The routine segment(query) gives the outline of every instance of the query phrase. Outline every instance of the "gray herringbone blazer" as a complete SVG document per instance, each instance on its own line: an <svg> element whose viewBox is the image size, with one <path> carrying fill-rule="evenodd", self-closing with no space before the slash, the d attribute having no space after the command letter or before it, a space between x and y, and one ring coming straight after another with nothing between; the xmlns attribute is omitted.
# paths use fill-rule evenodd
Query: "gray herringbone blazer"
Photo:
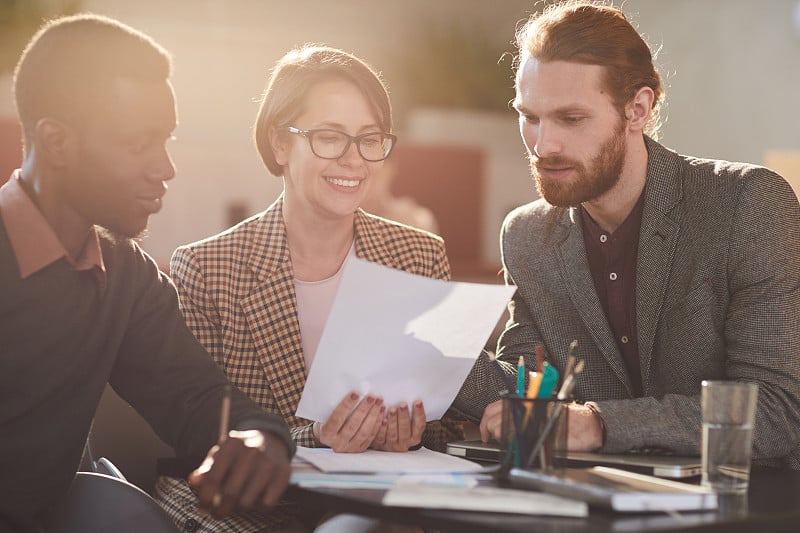
<svg viewBox="0 0 800 533"><path fill-rule="evenodd" d="M514 363L521 354L531 366L536 343L542 343L550 361L563 370L568 345L574 338L579 341L578 355L586 361L586 369L578 378L576 392L578 399L597 402L607 431L603 451L614 452L661 445L682 454L700 454L701 437L700 386L703 379L725 379L757 382L760 389L754 436L754 458L760 462L800 468L800 208L792 188L780 176L762 167L681 156L646 138L649 159L637 265L636 300L643 397L633 398L629 376L593 285L585 250L579 212L555 208L540 200L516 209L506 217L500 237L506 281L519 287L510 308L512 317L497 346L501 359Z"/></svg>

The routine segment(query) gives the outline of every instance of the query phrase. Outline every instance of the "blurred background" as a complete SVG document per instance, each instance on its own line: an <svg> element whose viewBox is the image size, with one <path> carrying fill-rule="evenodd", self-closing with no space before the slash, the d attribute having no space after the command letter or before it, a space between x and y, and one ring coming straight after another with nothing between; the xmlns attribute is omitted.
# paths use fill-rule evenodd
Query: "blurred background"
<svg viewBox="0 0 800 533"><path fill-rule="evenodd" d="M20 162L21 151L11 92L11 71L23 46L43 18L87 10L112 16L148 33L172 52L180 124L170 148L178 170L161 213L153 217L142 245L165 267L175 246L214 234L247 216L263 210L281 192L281 181L266 172L252 143L252 126L269 69L288 49L308 42L325 43L354 53L382 72L392 95L399 142L385 173L386 191L421 216L414 219L444 235L456 280L499 281L498 233L503 217L511 208L536 198L513 111L507 105L513 97L512 40L517 24L543 5L529 0L291 0L0 0L0 184ZM765 164L781 172L800 191L800 0L627 0L622 7L655 51L666 88L667 103L660 141L681 153Z"/></svg>

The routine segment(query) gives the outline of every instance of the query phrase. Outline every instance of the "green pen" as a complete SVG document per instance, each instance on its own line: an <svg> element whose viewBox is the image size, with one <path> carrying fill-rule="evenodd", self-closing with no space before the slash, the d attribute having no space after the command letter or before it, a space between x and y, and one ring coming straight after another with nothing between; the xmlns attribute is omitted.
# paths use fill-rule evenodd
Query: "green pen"
<svg viewBox="0 0 800 533"><path fill-rule="evenodd" d="M543 375L539 389L536 398L551 398L558 380L559 374L556 368L549 364L548 362L544 362L544 368L542 372Z"/></svg>

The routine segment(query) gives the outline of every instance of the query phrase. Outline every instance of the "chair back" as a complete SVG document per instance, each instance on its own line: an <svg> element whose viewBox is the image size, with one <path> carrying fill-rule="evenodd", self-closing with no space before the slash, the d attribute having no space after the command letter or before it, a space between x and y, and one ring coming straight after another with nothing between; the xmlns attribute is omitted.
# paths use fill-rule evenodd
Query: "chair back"
<svg viewBox="0 0 800 533"><path fill-rule="evenodd" d="M96 533L105 532L126 533L177 533L177 528L165 511L146 493L137 487L125 481L108 475L91 472L78 472L64 499L52 510L45 521L45 533Z"/></svg>

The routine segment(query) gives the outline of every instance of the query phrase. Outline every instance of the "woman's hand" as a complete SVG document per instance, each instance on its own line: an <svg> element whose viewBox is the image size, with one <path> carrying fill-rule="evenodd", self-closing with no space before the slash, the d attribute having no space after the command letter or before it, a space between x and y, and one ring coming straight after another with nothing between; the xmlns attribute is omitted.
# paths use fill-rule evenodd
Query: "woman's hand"
<svg viewBox="0 0 800 533"><path fill-rule="evenodd" d="M420 443L426 424L426 416L422 401L414 401L411 416L407 404L403 402L396 407L391 407L386 418L370 447L378 450L398 452L404 452Z"/></svg>
<svg viewBox="0 0 800 533"><path fill-rule="evenodd" d="M336 452L350 453L366 451L381 429L384 418L385 409L382 398L370 394L360 400L360 395L352 390L335 408L325 423L315 422L312 429L315 437L320 443L331 448Z"/></svg>

